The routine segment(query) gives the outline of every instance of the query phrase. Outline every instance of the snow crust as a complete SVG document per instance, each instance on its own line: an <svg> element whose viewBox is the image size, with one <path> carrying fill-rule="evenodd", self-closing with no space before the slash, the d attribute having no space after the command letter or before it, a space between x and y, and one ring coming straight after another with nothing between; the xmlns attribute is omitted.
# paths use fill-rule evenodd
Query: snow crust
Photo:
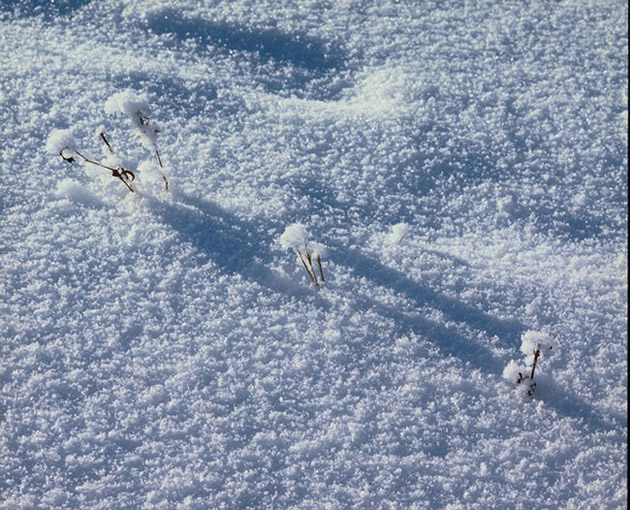
<svg viewBox="0 0 630 510"><path fill-rule="evenodd" d="M11 0L0 5L0 510L248 510L623 509L627 502L627 2L612 1L323 2L122 0L118 2ZM134 194L102 167L64 162L58 151L66 147L135 172ZM292 249L323 255L325 285L315 286ZM542 346L532 396L516 378L530 373L535 346ZM168 192L157 169L155 121L160 122L159 149L170 171ZM98 133L105 133L117 155L111 155Z"/></svg>

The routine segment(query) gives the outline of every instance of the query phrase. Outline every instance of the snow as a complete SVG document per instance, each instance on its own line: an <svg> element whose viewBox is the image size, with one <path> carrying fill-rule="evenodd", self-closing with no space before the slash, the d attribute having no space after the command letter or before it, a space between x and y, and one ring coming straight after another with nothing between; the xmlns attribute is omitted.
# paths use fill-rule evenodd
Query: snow
<svg viewBox="0 0 630 510"><path fill-rule="evenodd" d="M58 155L65 150L71 153L77 149L78 145L71 130L65 129L55 129L50 134L46 143L46 149L50 154Z"/></svg>
<svg viewBox="0 0 630 510"><path fill-rule="evenodd" d="M552 352L554 346L552 341L546 333L537 331L531 330L523 333L521 339L521 352L527 356L533 356L536 350L540 350L541 355L545 355L548 353Z"/></svg>
<svg viewBox="0 0 630 510"><path fill-rule="evenodd" d="M147 190L147 192L154 194L158 193L163 187L163 181L160 169L157 164L152 161L145 161L138 163L138 181L142 189Z"/></svg>
<svg viewBox="0 0 630 510"><path fill-rule="evenodd" d="M0 6L0 509L446 509L618 509L627 508L627 4L616 0L543 2L267 1L122 0L118 2L10 0ZM136 173L133 194L104 167L62 160L59 151L64 147ZM325 284L314 286L292 248L322 256ZM534 344L554 345L537 360L534 395L515 379L531 371ZM158 122L160 153L170 181L166 192L155 153ZM110 154L99 134L105 134L116 154Z"/></svg>
<svg viewBox="0 0 630 510"><path fill-rule="evenodd" d="M278 240L281 247L286 250L291 249L297 252L299 250L305 250L307 243L307 235L305 227L300 223L295 223L286 227L283 233Z"/></svg>
<svg viewBox="0 0 630 510"><path fill-rule="evenodd" d="M121 113L126 115L145 146L151 150L156 151L156 141L159 130L155 125L151 125L149 101L145 96L128 89L121 92L116 93L109 97L105 103L104 109L106 113L112 114Z"/></svg>
<svg viewBox="0 0 630 510"><path fill-rule="evenodd" d="M92 192L73 179L65 178L60 180L56 189L56 196L60 198L66 198L73 202L76 202L88 206L92 206L99 207L103 205L103 203L97 194Z"/></svg>

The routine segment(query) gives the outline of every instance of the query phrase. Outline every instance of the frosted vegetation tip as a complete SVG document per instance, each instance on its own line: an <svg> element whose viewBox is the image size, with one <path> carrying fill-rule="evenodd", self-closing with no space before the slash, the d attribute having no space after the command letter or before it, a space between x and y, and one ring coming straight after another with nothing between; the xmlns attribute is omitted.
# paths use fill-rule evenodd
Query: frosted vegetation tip
<svg viewBox="0 0 630 510"><path fill-rule="evenodd" d="M104 126L99 126L96 132L97 137L104 143L107 155L105 160L100 161L87 154L77 143L71 130L54 130L48 137L46 148L50 153L61 156L63 160L70 163L81 162L87 167L92 166L98 167L109 171L113 177L119 179L127 188L131 192L136 192L132 184L136 177L134 171L122 167L122 160L113 148L104 130ZM145 168L154 166L160 174L166 190L168 191L168 181L164 173L164 166L156 142L159 131L158 127L150 125L148 100L131 91L127 90L113 95L107 101L105 107L106 114L124 113L130 120L133 128L145 147L149 148L155 155L158 166L150 165L144 165Z"/></svg>
<svg viewBox="0 0 630 510"><path fill-rule="evenodd" d="M150 110L148 100L143 96L141 96L130 90L125 90L111 96L105 104L105 109L106 113L114 114L121 113L127 116L131 124L133 129L139 137L144 146L154 153L159 167L158 171L161 175L166 190L168 190L168 181L164 173L164 166L157 145L157 136L160 131L158 127L151 124L149 116Z"/></svg>
<svg viewBox="0 0 630 510"><path fill-rule="evenodd" d="M111 172L112 177L119 179L131 192L135 191L132 184L135 179L135 175L133 171L124 168L120 162L104 132L100 131L99 136L106 146L108 150L114 158L105 163L96 160L90 156L86 155L83 149L80 150L71 130L54 130L49 137L46 147L49 152L60 155L64 161L71 163L78 161L82 161L85 165L92 165L102 168Z"/></svg>
<svg viewBox="0 0 630 510"><path fill-rule="evenodd" d="M544 333L533 331L527 331L522 335L521 352L526 356L525 363L529 365L523 368L512 360L505 368L503 373L504 379L515 381L517 385L523 388L529 397L535 393L536 385L534 378L537 366L542 358L547 358L553 353L553 346L549 337Z"/></svg>
<svg viewBox="0 0 630 510"><path fill-rule="evenodd" d="M288 226L280 237L279 242L284 249L292 249L297 255L298 259L306 271L312 283L316 286L320 286L325 280L322 265L322 258L325 254L325 248L322 244L314 242L308 240L308 236L304 226L298 223L295 223Z"/></svg>

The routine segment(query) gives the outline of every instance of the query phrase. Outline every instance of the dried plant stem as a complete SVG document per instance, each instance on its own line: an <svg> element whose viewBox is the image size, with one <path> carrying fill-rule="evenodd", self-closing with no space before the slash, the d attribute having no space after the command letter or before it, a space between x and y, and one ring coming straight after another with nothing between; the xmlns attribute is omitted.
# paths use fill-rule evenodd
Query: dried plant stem
<svg viewBox="0 0 630 510"><path fill-rule="evenodd" d="M165 175L162 171L164 167L161 157L157 148L154 141L147 134L144 130L140 129L140 136L146 138L149 142L154 148L155 153L160 169L160 173L164 182L165 186L165 190L168 191L169 187L168 181ZM141 111L134 112L135 113L141 126L149 126L151 120ZM155 130L155 134L159 132L159 130Z"/></svg>
<svg viewBox="0 0 630 510"><path fill-rule="evenodd" d="M321 256L319 255L317 255L317 262L322 282L325 282L321 261Z"/></svg>
<svg viewBox="0 0 630 510"><path fill-rule="evenodd" d="M116 168L108 166L96 161L92 160L81 153L75 149L73 152L78 156L86 163L92 164L108 170L111 172L113 177L120 179L131 192L136 192L133 188L130 183L135 180L135 176L133 172L125 169L122 167ZM62 155L63 158L67 161L74 158L68 159Z"/></svg>
<svg viewBox="0 0 630 510"><path fill-rule="evenodd" d="M155 151L156 157L159 165L162 170L164 168L159 152L156 147ZM161 169L160 172L165 185L165 189L167 192L169 188L169 184L167 179L165 175Z"/></svg>
<svg viewBox="0 0 630 510"><path fill-rule="evenodd" d="M115 154L115 153L109 142L105 136L104 132L100 132L99 134L101 138L107 147L110 153Z"/></svg>
<svg viewBox="0 0 630 510"><path fill-rule="evenodd" d="M540 348L540 344L538 344L534 352L534 356L533 360L531 373L530 378L530 380L533 380L536 366L538 359L541 354Z"/></svg>
<svg viewBox="0 0 630 510"><path fill-rule="evenodd" d="M298 256L309 276L312 282L317 286L319 286L316 275L313 270L312 259L309 252L306 253L306 261L304 256L300 250L297 250ZM310 262L307 265L307 259Z"/></svg>
<svg viewBox="0 0 630 510"><path fill-rule="evenodd" d="M319 285L318 281L314 267L311 253L308 250L306 253L306 257L308 262L310 273L311 274L314 281L315 281L316 285ZM323 283L323 279L322 277L322 281Z"/></svg>
<svg viewBox="0 0 630 510"><path fill-rule="evenodd" d="M116 154L108 140L103 132L101 132L100 135L101 138L107 147L110 153L116 155ZM164 167L161 157L156 147L155 152L158 163L161 169L165 168ZM167 192L169 187L168 180L164 174L160 169L160 173L165 184L165 188Z"/></svg>
<svg viewBox="0 0 630 510"><path fill-rule="evenodd" d="M529 387L527 393L531 397L534 393L535 388L537 384L533 381L537 362L541 354L540 347L539 343L534 351L534 356L531 370L530 375L524 376L520 371L518 376L517 383L521 383L528 379L530 380Z"/></svg>

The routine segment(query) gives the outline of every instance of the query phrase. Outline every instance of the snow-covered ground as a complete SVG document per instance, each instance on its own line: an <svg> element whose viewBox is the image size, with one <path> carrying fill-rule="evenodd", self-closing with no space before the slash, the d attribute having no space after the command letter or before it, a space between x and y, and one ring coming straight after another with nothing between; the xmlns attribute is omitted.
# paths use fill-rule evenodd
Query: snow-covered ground
<svg viewBox="0 0 630 510"><path fill-rule="evenodd" d="M111 0L2 1L0 7L0 506L1 510L398 509L618 509L627 507L627 4L619 0L412 1L322 0ZM82 156L135 172L134 193L102 167L67 162L46 149L68 128ZM148 126L159 126L155 147L137 136L147 119L128 121L117 99L144 95L151 107ZM315 287L296 254L303 230L322 252L323 283ZM534 394L528 397L529 378L517 385L518 372L529 376L536 342L543 351L536 365ZM154 149L158 147L170 189L165 192ZM108 154L101 131L119 156Z"/></svg>

